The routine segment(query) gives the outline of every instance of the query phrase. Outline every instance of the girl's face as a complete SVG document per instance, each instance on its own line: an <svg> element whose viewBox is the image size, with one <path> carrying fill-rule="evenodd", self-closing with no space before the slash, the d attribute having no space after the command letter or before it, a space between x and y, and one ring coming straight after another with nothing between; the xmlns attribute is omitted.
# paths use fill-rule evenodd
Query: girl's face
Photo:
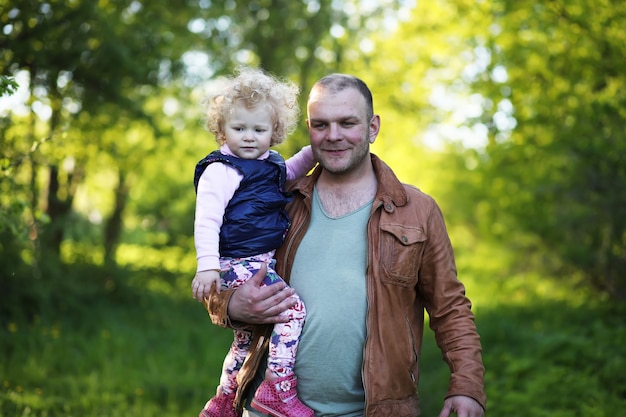
<svg viewBox="0 0 626 417"><path fill-rule="evenodd" d="M224 131L227 145L233 154L243 159L256 159L269 150L273 131L273 125L271 115L268 106L262 105L257 106L251 109L246 108L243 104L236 104L230 116L226 118L224 125Z"/></svg>

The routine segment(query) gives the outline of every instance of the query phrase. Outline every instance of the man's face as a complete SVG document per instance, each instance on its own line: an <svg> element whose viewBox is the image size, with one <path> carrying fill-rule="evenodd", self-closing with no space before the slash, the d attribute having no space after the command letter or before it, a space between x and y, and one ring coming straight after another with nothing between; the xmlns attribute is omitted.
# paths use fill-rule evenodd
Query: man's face
<svg viewBox="0 0 626 417"><path fill-rule="evenodd" d="M308 126L311 144L314 155L324 169L333 174L345 174L355 172L366 163L369 163L369 144L373 143L378 133L379 125L379 119L376 115L370 120L366 119L367 110L365 98L355 88L348 88L338 92L323 88L315 87L310 96L307 108L308 112Z"/></svg>

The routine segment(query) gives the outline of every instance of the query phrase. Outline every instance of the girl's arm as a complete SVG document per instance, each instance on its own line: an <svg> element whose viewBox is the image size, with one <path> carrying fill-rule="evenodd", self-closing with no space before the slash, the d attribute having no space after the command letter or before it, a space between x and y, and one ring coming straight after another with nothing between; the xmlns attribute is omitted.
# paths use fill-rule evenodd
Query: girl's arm
<svg viewBox="0 0 626 417"><path fill-rule="evenodd" d="M287 180L292 180L306 175L317 163L313 155L310 145L306 145L308 146L303 147L300 151L290 158L285 161L286 165L287 173Z"/></svg>
<svg viewBox="0 0 626 417"><path fill-rule="evenodd" d="M196 275L192 281L192 293L194 298L201 302L209 296L213 286L219 294L221 287L220 279L219 248L219 235L223 220L225 209L240 183L242 177L235 169L222 163L216 162L208 165L199 180L197 189L196 212L194 226L194 238L198 262Z"/></svg>

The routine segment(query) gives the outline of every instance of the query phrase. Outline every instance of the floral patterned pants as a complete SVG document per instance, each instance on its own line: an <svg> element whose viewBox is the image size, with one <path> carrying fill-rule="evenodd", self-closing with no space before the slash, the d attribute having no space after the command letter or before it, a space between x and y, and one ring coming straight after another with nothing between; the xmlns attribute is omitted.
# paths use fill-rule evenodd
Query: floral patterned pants
<svg viewBox="0 0 626 417"><path fill-rule="evenodd" d="M267 363L267 367L271 372L280 377L293 373L296 352L306 315L304 302L295 294L296 305L287 311L289 321L285 323L279 323L275 324L272 332ZM275 262L272 252L252 257L244 258L220 258L222 289L229 289L237 288L251 278L260 268L263 263L268 264L267 274L263 282L264 285L271 285L283 280L274 270ZM236 377L250 348L252 340L252 332L244 330L234 330L234 340L224 361L220 381L221 390L228 394L236 391L237 387Z"/></svg>

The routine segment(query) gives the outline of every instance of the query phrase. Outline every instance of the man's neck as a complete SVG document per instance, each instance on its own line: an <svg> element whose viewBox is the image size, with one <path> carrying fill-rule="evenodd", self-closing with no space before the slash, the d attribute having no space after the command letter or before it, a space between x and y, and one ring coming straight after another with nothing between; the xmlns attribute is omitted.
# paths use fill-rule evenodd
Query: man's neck
<svg viewBox="0 0 626 417"><path fill-rule="evenodd" d="M332 217L339 217L351 213L373 199L377 190L377 180L372 166L368 165L364 172L354 173L347 175L336 175L326 172L322 172L316 183L317 192L325 212Z"/></svg>

